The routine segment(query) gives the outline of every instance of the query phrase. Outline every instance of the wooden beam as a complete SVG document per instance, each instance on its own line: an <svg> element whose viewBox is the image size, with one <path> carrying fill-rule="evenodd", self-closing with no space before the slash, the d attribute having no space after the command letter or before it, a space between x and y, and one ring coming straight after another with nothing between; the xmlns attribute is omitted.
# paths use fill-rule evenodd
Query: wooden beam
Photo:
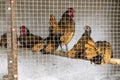
<svg viewBox="0 0 120 80"><path fill-rule="evenodd" d="M109 64L118 65L120 66L120 59L112 58L111 58L109 62Z"/></svg>
<svg viewBox="0 0 120 80"><path fill-rule="evenodd" d="M120 59L115 58L111 58L107 64L116 65L120 66ZM51 53L51 55L59 56L63 57L67 57L67 54L64 52L58 51L54 51L56 52ZM86 60L88 59L78 58L70 58L73 59L79 59Z"/></svg>
<svg viewBox="0 0 120 80"><path fill-rule="evenodd" d="M8 80L18 80L18 76L17 65L17 58L18 56L17 51L18 53L17 48L17 44L16 29L16 0L6 0L7 8L6 6L7 18L7 49L8 57L7 55L8 59Z"/></svg>

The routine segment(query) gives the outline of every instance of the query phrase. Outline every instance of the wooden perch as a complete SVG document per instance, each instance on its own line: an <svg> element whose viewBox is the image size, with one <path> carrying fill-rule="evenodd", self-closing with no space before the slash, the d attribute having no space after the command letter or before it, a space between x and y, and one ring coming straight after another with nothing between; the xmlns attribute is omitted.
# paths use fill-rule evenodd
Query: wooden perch
<svg viewBox="0 0 120 80"><path fill-rule="evenodd" d="M59 51L54 51L54 52L50 54L57 56L67 57L67 54L65 52Z"/></svg>
<svg viewBox="0 0 120 80"><path fill-rule="evenodd" d="M109 64L116 65L120 66L120 59L112 58L111 58L108 63ZM66 53L64 52L58 51L56 51L52 53L50 54L52 55L64 57L67 57L68 58ZM73 59L81 59L85 60L87 59L79 58L70 58Z"/></svg>
<svg viewBox="0 0 120 80"><path fill-rule="evenodd" d="M118 65L120 66L120 59L112 58L109 60L109 64Z"/></svg>

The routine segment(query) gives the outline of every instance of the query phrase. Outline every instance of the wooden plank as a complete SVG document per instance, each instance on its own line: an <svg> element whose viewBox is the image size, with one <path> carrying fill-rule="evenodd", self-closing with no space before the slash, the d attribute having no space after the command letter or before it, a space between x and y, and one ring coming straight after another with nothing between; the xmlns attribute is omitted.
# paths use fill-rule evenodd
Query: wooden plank
<svg viewBox="0 0 120 80"><path fill-rule="evenodd" d="M12 68L13 64L12 51L12 47L11 42L12 44L11 40L12 42L11 37L12 37L11 32L11 21L12 23L11 16L11 5L10 0L6 0L6 4L7 4L6 8L7 18L7 52L8 56L7 54L8 62L8 79L11 80L13 79L13 69Z"/></svg>
<svg viewBox="0 0 120 80"><path fill-rule="evenodd" d="M109 64L118 65L120 66L120 59L112 58L109 60Z"/></svg>
<svg viewBox="0 0 120 80"><path fill-rule="evenodd" d="M13 78L14 80L18 80L18 65L17 67L18 63L18 51L17 42L17 38L16 34L17 36L16 29L17 31L16 26L16 0L11 0L12 16L12 47L13 61L13 76L14 74Z"/></svg>
<svg viewBox="0 0 120 80"><path fill-rule="evenodd" d="M111 58L107 64L116 65L120 66L120 59L115 58ZM67 54L67 53L60 51L56 51L50 54L52 55L64 57L68 57ZM73 59L79 59L86 60L88 59L78 58L70 58Z"/></svg>
<svg viewBox="0 0 120 80"><path fill-rule="evenodd" d="M7 4L6 8L7 16L7 49L8 57L7 55L8 59L8 80L18 80L18 76L17 65L17 55L18 57L17 52L18 52L17 49L17 44L16 29L16 0L6 0L6 4Z"/></svg>

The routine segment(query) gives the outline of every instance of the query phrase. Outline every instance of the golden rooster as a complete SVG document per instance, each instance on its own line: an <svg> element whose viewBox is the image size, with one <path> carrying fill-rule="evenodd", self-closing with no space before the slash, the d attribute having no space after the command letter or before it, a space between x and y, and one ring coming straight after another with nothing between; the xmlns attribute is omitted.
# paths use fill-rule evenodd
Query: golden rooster
<svg viewBox="0 0 120 80"><path fill-rule="evenodd" d="M73 19L74 17L74 9L72 8L67 8L69 9L65 12L64 13L62 16L62 17L58 23L58 25L55 18L52 14L50 17L50 24L53 31L53 32L58 33L60 33L64 35L60 37L62 38L60 39L61 41L61 46L63 45L67 45L66 46L66 51L68 51L68 47L67 44L70 42L74 35L75 31L75 23Z"/></svg>

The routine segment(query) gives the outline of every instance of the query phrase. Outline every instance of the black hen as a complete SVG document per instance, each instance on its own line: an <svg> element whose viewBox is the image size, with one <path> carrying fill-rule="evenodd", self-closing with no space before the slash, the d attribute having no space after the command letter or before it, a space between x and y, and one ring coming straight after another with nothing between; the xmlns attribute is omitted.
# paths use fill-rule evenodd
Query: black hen
<svg viewBox="0 0 120 80"><path fill-rule="evenodd" d="M21 26L20 28L20 32L19 41L22 46L23 47L30 48L34 46L36 44L42 41L43 39L42 38L31 33L30 33L29 29L24 26Z"/></svg>

